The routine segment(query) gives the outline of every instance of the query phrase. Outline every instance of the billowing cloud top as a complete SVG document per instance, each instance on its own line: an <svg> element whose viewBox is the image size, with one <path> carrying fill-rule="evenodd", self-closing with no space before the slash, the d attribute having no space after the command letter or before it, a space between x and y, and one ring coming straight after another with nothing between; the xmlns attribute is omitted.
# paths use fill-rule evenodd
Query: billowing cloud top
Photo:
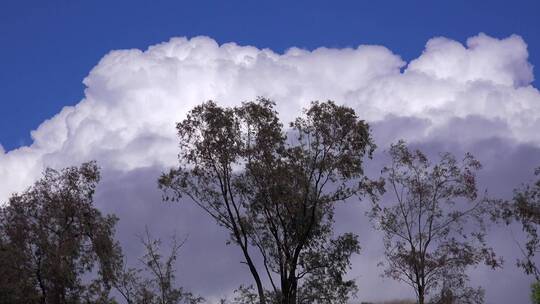
<svg viewBox="0 0 540 304"><path fill-rule="evenodd" d="M311 101L331 99L354 107L362 117L372 122L383 120L390 116L421 118L426 125L414 132L395 132L411 140L421 140L435 135L460 119L474 118L492 127L463 134L465 138L505 137L520 142L540 143L540 93L531 84L533 76L526 45L520 37L515 35L501 40L480 34L467 40L466 45L444 38L431 38L422 54L408 64L385 47L362 45L354 49L335 49L321 48L311 51L292 48L282 55L269 50L229 43L220 45L208 37L178 38L150 47L146 51L134 50L112 51L104 57L85 79L85 98L74 107L66 107L54 117L42 123L32 134L33 144L10 152L0 151L0 199L4 200L12 191L19 191L32 182L46 166L59 167L90 159L98 159L103 166L126 170L157 164L169 166L175 162L174 122L181 120L190 107L210 99L230 106L262 95L275 100L284 119L289 120Z"/></svg>
<svg viewBox="0 0 540 304"><path fill-rule="evenodd" d="M116 174L104 179L99 198L104 202L130 200L131 208L111 203L104 208L132 219L119 222L129 231L136 228L130 226L150 217L160 217L161 222L180 222L166 211L161 213L145 205L144 200L160 200L155 191L155 175L165 168L175 164L178 151L174 125L194 106L210 99L225 105L233 105L262 96L273 99L283 120L289 121L313 100L332 100L353 107L359 115L374 125L376 143L383 147L400 138L421 144L436 155L441 142L451 142L455 151L465 146L478 150L482 159L506 157L521 161L491 162L496 165L487 174L487 183L497 188L508 180L500 177L505 174L517 184L537 158L540 136L540 92L532 86L533 74L525 42L518 35L499 40L481 33L468 39L465 45L445 38L434 38L428 41L422 55L408 63L383 46L362 45L356 48L338 49L321 48L311 51L292 48L282 55L269 50L229 43L220 45L208 37L178 38L150 47L146 51L134 50L112 51L103 58L84 80L86 97L73 107L67 107L32 132L33 145L6 152L0 145L0 202L6 200L11 193L22 190L38 178L45 167L59 168L95 159L104 170ZM374 249L362 255L364 270L372 271L381 252ZM360 285L364 295L385 285L375 279ZM499 290L508 284L508 280L491 283L491 290ZM525 289L525 301L527 285L517 281L518 275L515 270L506 274ZM203 274L206 266L202 264L196 272ZM219 281L208 292L218 290ZM485 149L473 148L481 142ZM184 217L186 224L194 221L188 217ZM346 219L341 228L347 228Z"/></svg>

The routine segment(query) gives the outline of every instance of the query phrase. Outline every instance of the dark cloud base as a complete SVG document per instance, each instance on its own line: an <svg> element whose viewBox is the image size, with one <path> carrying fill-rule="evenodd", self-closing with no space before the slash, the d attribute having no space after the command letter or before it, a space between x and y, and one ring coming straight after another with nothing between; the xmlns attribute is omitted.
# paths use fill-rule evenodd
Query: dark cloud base
<svg viewBox="0 0 540 304"><path fill-rule="evenodd" d="M142 253L142 248L137 239L137 234L142 234L146 225L153 235L162 239L166 245L168 237L175 233L180 237L187 236L187 241L181 251L177 267L179 283L198 294L214 299L227 295L241 284L252 284L248 269L241 262L241 254L236 247L226 245L227 233L191 202L169 203L161 202L161 193L157 187L157 179L163 169L158 167L151 167L123 173L116 171L103 171L103 180L97 192L96 201L102 212L115 214L120 218L117 234L130 264L134 264ZM410 144L421 149L431 158L436 159L440 152L448 151L460 156L467 152L473 153L484 165L479 174L480 187L487 190L490 196L509 199L514 188L533 179L533 169L540 164L540 149L531 145L517 144L496 138L463 144L445 138ZM398 297L414 297L407 287L379 277L380 271L375 265L381 260L382 247L380 234L374 231L365 214L369 207L369 201L350 200L339 205L336 211L336 232L352 231L359 235L362 248L362 253L353 259L353 268L349 275L357 280L360 288L358 300L392 299ZM472 285L482 285L486 290L486 303L528 303L530 279L514 267L518 252L508 227L493 227L489 240L506 261L503 269L494 271L482 266L471 270ZM384 153L385 146L381 145L371 161L366 161L366 175L376 178L388 158ZM386 139L384 133L404 123L410 131L412 125L422 126L422 121L387 120L387 124L374 124L375 137ZM519 227L512 227L514 234L519 237Z"/></svg>

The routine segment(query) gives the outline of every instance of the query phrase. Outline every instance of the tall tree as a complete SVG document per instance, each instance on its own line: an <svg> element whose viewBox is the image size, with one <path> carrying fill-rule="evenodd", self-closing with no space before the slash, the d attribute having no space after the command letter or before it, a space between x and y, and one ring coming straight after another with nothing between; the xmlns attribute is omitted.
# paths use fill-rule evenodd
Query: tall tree
<svg viewBox="0 0 540 304"><path fill-rule="evenodd" d="M492 214L493 205L491 200L478 197L475 173L482 166L471 154L466 154L462 161L458 161L449 153L442 154L438 163L432 164L420 150L411 150L402 140L390 147L391 164L382 170L383 177L380 182L370 184L391 194L391 198L373 196L374 204L370 216L376 228L383 232L386 262L384 275L409 284L414 290L420 304L427 302L426 296L433 295L433 302L448 303L483 303L482 291L473 289L467 286L468 277L465 272L469 266L484 262L493 268L499 267L501 262L485 241L486 228L484 216Z"/></svg>
<svg viewBox="0 0 540 304"><path fill-rule="evenodd" d="M93 161L77 167L72 167L59 171L47 169L41 179L23 193L13 195L2 209L0 220L0 303L76 303L83 302L102 303L109 300L108 293L114 278L114 270L121 261L120 249L113 237L115 224L117 220L114 216L105 216L93 206L93 194L100 177L98 168Z"/></svg>
<svg viewBox="0 0 540 304"><path fill-rule="evenodd" d="M364 157L371 154L374 148L367 123L358 118L352 109L329 102L315 102L285 130L271 101L261 98L254 102L248 102L239 107L223 108L212 102L205 103L191 110L186 119L176 125L180 141L179 168L161 176L159 184L165 191L165 199L178 199L185 194L231 233L230 241L240 247L247 265L254 279L260 303L273 302L288 303L344 303L356 287L354 282L343 278L350 265L350 256L359 251L358 239L352 234L333 236L334 204L361 192L360 181L364 178L362 169ZM262 265L255 264L254 251L261 255ZM271 287L266 290L262 280L265 276Z"/></svg>

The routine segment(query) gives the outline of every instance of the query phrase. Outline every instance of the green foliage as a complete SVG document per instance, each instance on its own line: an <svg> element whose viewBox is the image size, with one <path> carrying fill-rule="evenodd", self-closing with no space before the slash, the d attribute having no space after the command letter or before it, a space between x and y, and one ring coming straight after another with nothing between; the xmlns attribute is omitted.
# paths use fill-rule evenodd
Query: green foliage
<svg viewBox="0 0 540 304"><path fill-rule="evenodd" d="M540 304L540 283L538 280L531 285L531 298L532 304Z"/></svg>

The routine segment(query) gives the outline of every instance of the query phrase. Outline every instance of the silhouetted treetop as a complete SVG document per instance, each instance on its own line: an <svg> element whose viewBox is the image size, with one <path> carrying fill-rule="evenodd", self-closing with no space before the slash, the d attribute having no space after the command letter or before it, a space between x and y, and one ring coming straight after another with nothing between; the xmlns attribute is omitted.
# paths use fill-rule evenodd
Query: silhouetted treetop
<svg viewBox="0 0 540 304"><path fill-rule="evenodd" d="M404 141L392 145L389 151L391 163L382 170L382 180L370 184L389 194L390 198L373 196L373 205L370 216L376 228L383 232L386 262L384 275L408 284L414 289L420 304L428 302L426 298L429 294L433 303L447 303L483 303L483 290L467 287L468 278L466 274L467 267L484 262L493 268L500 267L502 261L496 256L492 248L486 244L486 221L500 206L497 202L484 197L479 198L476 180L476 171L481 168L480 162L467 153L460 162L450 153L442 153L438 162L433 163L419 150L411 150Z"/></svg>
<svg viewBox="0 0 540 304"><path fill-rule="evenodd" d="M93 204L93 195L100 176L98 168L94 161L75 167L71 167L58 171L51 169L46 169L42 178L24 192L12 196L6 206L2 208L0 227L1 234L0 267L2 273L0 281L2 303L60 303L103 302L107 301L116 268L121 261L121 250L114 238L114 227L118 219L113 216L104 216Z"/></svg>
<svg viewBox="0 0 540 304"><path fill-rule="evenodd" d="M260 303L275 301L282 303L295 303L344 302L356 288L354 282L345 280L343 276L349 266L350 255L359 251L358 239L352 234L335 237L333 233L333 217L334 203L362 192L363 168L364 158L371 155L375 147L372 140L368 124L358 118L354 110L331 102L314 102L285 129L271 100L260 98L254 102L245 102L240 107L224 108L211 101L195 107L177 127L180 145L179 167L163 175L159 181L167 199L176 200L186 195L231 233L230 242L239 246L254 279ZM261 266L254 262L254 251L262 260ZM267 279L270 287L263 286L263 274Z"/></svg>

